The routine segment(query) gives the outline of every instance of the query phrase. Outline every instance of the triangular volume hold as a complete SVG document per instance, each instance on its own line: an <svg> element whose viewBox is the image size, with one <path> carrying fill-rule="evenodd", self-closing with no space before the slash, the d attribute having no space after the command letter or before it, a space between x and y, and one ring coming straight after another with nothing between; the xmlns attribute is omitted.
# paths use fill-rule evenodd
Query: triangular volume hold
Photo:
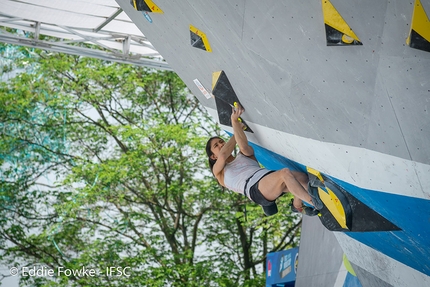
<svg viewBox="0 0 430 287"><path fill-rule="evenodd" d="M329 0L322 0L322 8L326 34L327 46L339 46L358 45L362 45L361 41L335 8Z"/></svg>
<svg viewBox="0 0 430 287"><path fill-rule="evenodd" d="M205 33L203 33L203 32L192 25L190 25L190 31L191 45L196 48L198 48L204 50L208 52L212 52L210 45Z"/></svg>
<svg viewBox="0 0 430 287"><path fill-rule="evenodd" d="M413 48L425 51L430 52L430 22L428 17L420 1L420 0L415 1L414 9L412 17L410 34L406 41L409 46Z"/></svg>
<svg viewBox="0 0 430 287"><path fill-rule="evenodd" d="M137 11L143 11L157 13L164 13L153 1L149 0L131 0L130 3Z"/></svg>
<svg viewBox="0 0 430 287"><path fill-rule="evenodd" d="M216 106L220 124L228 126L232 126L231 119L232 109L235 105L235 103L239 103L243 107L234 91L234 90L226 75L224 71L220 71L218 72L214 72L212 77L213 81L213 88L212 93L215 98ZM239 118L244 125L244 131L254 133L243 119Z"/></svg>
<svg viewBox="0 0 430 287"><path fill-rule="evenodd" d="M309 189L318 189L318 195L324 204L324 206L320 211L320 219L323 225L329 230L333 231L356 232L392 231L402 230L389 220L381 215L375 210L366 205L331 179L325 176L318 171L308 167L307 169L309 177ZM311 192L313 195L317 192Z"/></svg>

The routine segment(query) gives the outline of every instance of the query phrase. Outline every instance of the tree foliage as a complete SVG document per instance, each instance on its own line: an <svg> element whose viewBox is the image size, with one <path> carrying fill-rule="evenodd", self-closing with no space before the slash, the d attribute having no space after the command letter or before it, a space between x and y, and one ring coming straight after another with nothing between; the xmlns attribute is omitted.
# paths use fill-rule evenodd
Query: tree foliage
<svg viewBox="0 0 430 287"><path fill-rule="evenodd" d="M298 241L300 220L286 213L286 200L281 201L281 213L268 219L259 208L236 194L221 189L208 171L204 148L207 138L219 131L198 101L174 73L111 63L99 60L62 54L50 54L38 50L26 51L26 58L17 58L16 63L21 72L0 85L0 263L21 269L42 266L55 270L55 276L21 276L21 285L29 286L262 286L265 280L263 266L267 253L295 246ZM75 270L83 267L97 270L98 276L69 276L58 271L66 269ZM108 276L105 271L109 266L125 268L130 276ZM246 219L243 212L246 205Z"/></svg>

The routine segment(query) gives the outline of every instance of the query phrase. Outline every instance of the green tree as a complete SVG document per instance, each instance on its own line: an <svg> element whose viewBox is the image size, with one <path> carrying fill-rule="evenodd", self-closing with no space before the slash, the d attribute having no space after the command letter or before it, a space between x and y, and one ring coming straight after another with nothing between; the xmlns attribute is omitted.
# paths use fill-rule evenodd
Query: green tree
<svg viewBox="0 0 430 287"><path fill-rule="evenodd" d="M21 285L29 286L262 286L265 279L263 267L266 253L296 246L298 242L300 219L286 213L286 199L281 200L280 215L265 217L260 208L234 193L221 190L208 170L204 149L207 137L220 132L203 108L178 77L173 72L157 71L64 54L49 54L43 51L21 52L16 65L24 71L0 85L0 251L0 262L9 266L18 266L22 271L25 267L42 266L54 270L56 277L39 277L21 276ZM64 269L78 270L83 267L105 272L96 276L67 275ZM125 268L130 276L107 276L105 269L110 266ZM246 205L247 219L243 212Z"/></svg>

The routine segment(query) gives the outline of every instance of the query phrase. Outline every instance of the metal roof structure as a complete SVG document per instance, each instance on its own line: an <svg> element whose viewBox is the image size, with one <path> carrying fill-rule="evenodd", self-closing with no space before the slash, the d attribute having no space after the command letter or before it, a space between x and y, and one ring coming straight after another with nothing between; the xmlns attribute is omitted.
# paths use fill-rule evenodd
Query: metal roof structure
<svg viewBox="0 0 430 287"><path fill-rule="evenodd" d="M55 1L43 0L34 1L30 0L0 0L0 42L32 47L70 54L99 58L106 60L166 70L172 70L148 40L123 11L115 0L81 0L75 1L59 0Z"/></svg>

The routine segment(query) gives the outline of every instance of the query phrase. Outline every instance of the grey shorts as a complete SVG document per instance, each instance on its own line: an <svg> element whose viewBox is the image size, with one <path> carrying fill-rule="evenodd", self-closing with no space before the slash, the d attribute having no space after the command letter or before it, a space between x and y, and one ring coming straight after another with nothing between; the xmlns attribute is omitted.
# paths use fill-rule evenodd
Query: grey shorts
<svg viewBox="0 0 430 287"><path fill-rule="evenodd" d="M259 183L260 180L265 176L266 176L271 173L276 172L274 171L270 171L265 174L254 184L250 187L249 192L249 196L251 199L253 201L258 204L262 206L268 206L273 205L275 201L270 201L265 198L262 194L258 187Z"/></svg>

